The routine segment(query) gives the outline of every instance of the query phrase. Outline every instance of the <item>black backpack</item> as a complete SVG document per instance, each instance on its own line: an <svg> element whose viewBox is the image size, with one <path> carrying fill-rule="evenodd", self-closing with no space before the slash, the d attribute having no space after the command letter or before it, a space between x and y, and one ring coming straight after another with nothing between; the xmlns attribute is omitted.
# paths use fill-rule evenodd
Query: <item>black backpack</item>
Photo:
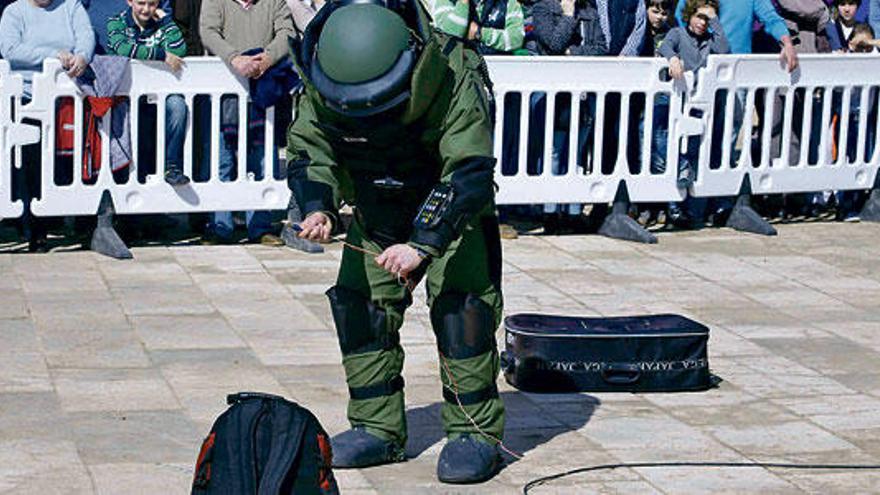
<svg viewBox="0 0 880 495"><path fill-rule="evenodd" d="M192 495L234 494L239 495L279 495L296 494L337 495L338 488L331 469L332 455L328 436L314 415L304 408L279 396L249 392L242 392L227 396L228 409L217 418L198 455L192 489Z"/></svg>

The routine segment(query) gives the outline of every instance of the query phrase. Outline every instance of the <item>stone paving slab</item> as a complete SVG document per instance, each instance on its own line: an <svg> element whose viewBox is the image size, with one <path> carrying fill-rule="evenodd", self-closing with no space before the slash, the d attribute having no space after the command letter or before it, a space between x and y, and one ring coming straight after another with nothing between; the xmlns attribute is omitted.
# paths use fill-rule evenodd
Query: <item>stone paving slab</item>
<svg viewBox="0 0 880 495"><path fill-rule="evenodd" d="M780 235L771 239L719 229L659 235L659 245L636 245L595 236L527 237L504 242L506 314L529 311L589 316L678 311L711 327L710 364L723 381L718 388L698 394L527 394L498 381L508 414L505 443L525 458L506 457L506 467L490 482L464 488L437 483L434 469L445 438L439 421L441 397L436 350L421 287L416 293L401 340L405 348L409 434L408 463L336 473L345 494L472 494L521 493L523 484L538 477L589 465L629 462L698 461L832 463L880 463L880 256L880 225L813 223L778 226ZM225 409L225 394L246 389L282 394L312 409L331 434L345 429L345 383L330 313L323 292L333 283L342 250L337 243L321 256L259 246L181 246L133 248L134 261L117 261L81 251L45 254L0 253L0 493L188 494L196 452L213 419ZM532 493L880 493L880 472L800 471L754 468L697 469L684 467L618 469L578 474L537 487Z"/></svg>

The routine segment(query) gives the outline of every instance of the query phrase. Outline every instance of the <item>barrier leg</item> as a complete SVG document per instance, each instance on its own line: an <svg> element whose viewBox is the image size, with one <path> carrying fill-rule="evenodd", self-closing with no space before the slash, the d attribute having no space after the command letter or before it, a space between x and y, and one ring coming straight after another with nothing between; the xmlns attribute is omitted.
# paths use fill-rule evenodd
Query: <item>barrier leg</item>
<svg viewBox="0 0 880 495"><path fill-rule="evenodd" d="M117 259L132 259L133 255L118 235L113 226L113 216L115 212L111 196L108 191L104 191L102 196L97 215L97 226L92 236L90 247L92 251Z"/></svg>
<svg viewBox="0 0 880 495"><path fill-rule="evenodd" d="M650 244L657 243L657 238L651 233L645 229L636 221L627 215L627 213L630 203L628 193L625 182L621 181L618 187L613 205L610 213L605 219L598 232L601 235L612 238Z"/></svg>
<svg viewBox="0 0 880 495"><path fill-rule="evenodd" d="M755 211L750 205L751 189L750 182L747 175L743 180L740 191L730 215L727 221L726 226L739 231L748 232L763 235L772 236L777 235L776 229L772 226Z"/></svg>
<svg viewBox="0 0 880 495"><path fill-rule="evenodd" d="M320 244L304 239L298 237L296 231L292 228L292 224L297 223L303 220L301 212L293 196L291 196L288 208L287 222L285 223L281 233L281 237L286 246L308 253L321 253L325 251Z"/></svg>
<svg viewBox="0 0 880 495"><path fill-rule="evenodd" d="M874 185L860 214L861 221L880 222L880 172L878 172L876 176Z"/></svg>

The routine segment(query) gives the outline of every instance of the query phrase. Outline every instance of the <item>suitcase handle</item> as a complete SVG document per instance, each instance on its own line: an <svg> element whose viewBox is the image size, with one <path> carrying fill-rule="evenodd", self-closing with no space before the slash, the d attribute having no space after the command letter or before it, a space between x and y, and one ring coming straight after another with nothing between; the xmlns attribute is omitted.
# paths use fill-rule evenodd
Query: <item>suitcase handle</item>
<svg viewBox="0 0 880 495"><path fill-rule="evenodd" d="M614 385L627 385L635 383L640 379L641 373L637 366L629 363L612 363L601 370L601 377L608 383Z"/></svg>

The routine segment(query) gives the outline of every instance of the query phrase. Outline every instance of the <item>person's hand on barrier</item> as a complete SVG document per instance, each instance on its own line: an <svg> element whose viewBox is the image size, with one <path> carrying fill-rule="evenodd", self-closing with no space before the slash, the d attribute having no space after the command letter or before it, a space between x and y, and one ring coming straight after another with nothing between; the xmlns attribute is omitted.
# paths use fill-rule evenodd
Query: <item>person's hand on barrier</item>
<svg viewBox="0 0 880 495"><path fill-rule="evenodd" d="M231 64L234 70L240 75L247 78L251 78L258 69L258 65L254 58L254 57L243 55L238 55L231 60Z"/></svg>
<svg viewBox="0 0 880 495"><path fill-rule="evenodd" d="M183 68L184 62L182 58L177 56L170 52L166 52L165 62L173 72L178 72Z"/></svg>
<svg viewBox="0 0 880 495"><path fill-rule="evenodd" d="M262 76L265 72L271 68L272 64L271 59L265 52L255 55L255 59L258 65L258 69L254 77L257 78Z"/></svg>
<svg viewBox="0 0 880 495"><path fill-rule="evenodd" d="M677 57L674 57L669 60L669 75L674 79L684 79L684 68L681 59Z"/></svg>
<svg viewBox="0 0 880 495"><path fill-rule="evenodd" d="M329 241L332 230L332 222L326 214L319 212L314 212L310 214L299 224L300 230L298 237L313 241L325 243Z"/></svg>
<svg viewBox="0 0 880 495"><path fill-rule="evenodd" d="M563 15L571 17L574 15L575 8L575 4L576 0L561 0L561 6Z"/></svg>
<svg viewBox="0 0 880 495"><path fill-rule="evenodd" d="M61 64L64 70L68 70L72 64L73 54L66 50L58 51L57 57Z"/></svg>
<svg viewBox="0 0 880 495"><path fill-rule="evenodd" d="M780 58L786 66L787 71L790 73L794 72L799 66L799 61L798 56L793 44L790 36L784 36L782 39L782 50L780 54Z"/></svg>
<svg viewBox="0 0 880 495"><path fill-rule="evenodd" d="M399 277L404 277L414 270L419 267L423 260L416 249L406 244L397 244L391 246L383 251L376 259L377 264L390 273Z"/></svg>
<svg viewBox="0 0 880 495"><path fill-rule="evenodd" d="M70 65L67 71L67 75L72 78L76 78L84 73L88 65L88 63L83 55L76 54L70 61Z"/></svg>

